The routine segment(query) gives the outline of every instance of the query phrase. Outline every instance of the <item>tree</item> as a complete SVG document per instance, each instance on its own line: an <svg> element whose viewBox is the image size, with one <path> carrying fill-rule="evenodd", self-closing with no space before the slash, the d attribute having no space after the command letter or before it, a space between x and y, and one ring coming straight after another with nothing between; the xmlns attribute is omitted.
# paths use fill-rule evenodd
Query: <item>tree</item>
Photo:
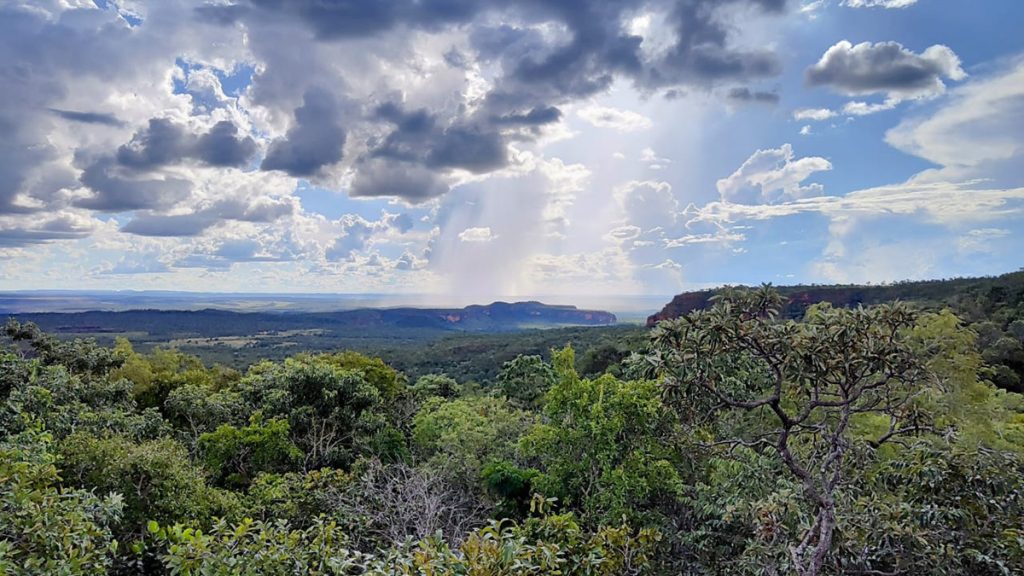
<svg viewBox="0 0 1024 576"><path fill-rule="evenodd" d="M441 534L447 542L460 543L469 530L484 523L487 509L467 488L440 471L426 468L416 468L403 463L384 465L379 460L362 461L355 480L348 491L339 494L334 504L336 513L345 518L358 519L358 526L350 525L350 532L358 544L371 549L400 546L411 540L418 540Z"/></svg>
<svg viewBox="0 0 1024 576"><path fill-rule="evenodd" d="M289 426L291 440L304 452L303 469L310 470L325 467L348 467L361 453L379 449L401 450L403 446L395 442L396 435L389 423L390 404L400 395L403 386L396 373L378 360L374 362L362 355L345 353L338 355L299 355L280 364L263 362L253 367L237 386L250 414L261 412L265 417L286 420ZM383 459L395 458L395 454L379 454Z"/></svg>
<svg viewBox="0 0 1024 576"><path fill-rule="evenodd" d="M500 388L506 397L522 406L530 407L538 405L547 391L555 383L555 374L550 365L545 362L540 356L532 355L521 355L503 364L497 379Z"/></svg>
<svg viewBox="0 0 1024 576"><path fill-rule="evenodd" d="M235 424L243 414L243 403L240 395L234 390L217 390L211 387L192 384L186 384L171 390L164 403L164 412L168 418L179 430L183 430L189 445L193 449L198 445L199 437L223 424Z"/></svg>
<svg viewBox="0 0 1024 576"><path fill-rule="evenodd" d="M48 431L59 439L74 432L113 433L137 439L157 437L167 431L166 423L154 409L139 410L132 396L132 385L124 380L112 381L69 371L64 365L42 365L39 359L27 360L18 359L10 365L13 373L22 377L13 386L4 405L0 407L0 430L10 433L21 431L26 421L38 421Z"/></svg>
<svg viewBox="0 0 1024 576"><path fill-rule="evenodd" d="M76 432L58 443L61 475L67 484L93 490L101 494L116 493L121 495L124 505L119 535L142 535L146 520L165 522L204 521L212 515L221 515L231 504L231 498L207 487L202 470L192 464L184 447L170 438L151 440L136 443L126 438L117 436L98 436L86 433Z"/></svg>
<svg viewBox="0 0 1024 576"><path fill-rule="evenodd" d="M410 390L416 399L422 401L435 396L450 399L461 395L461 386L453 379L443 374L428 374L418 378Z"/></svg>
<svg viewBox="0 0 1024 576"><path fill-rule="evenodd" d="M415 453L434 468L461 482L473 484L479 481L482 468L491 461L513 460L519 439L535 421L531 414L512 407L504 398L482 397L470 397L447 401L435 397L427 402L414 418L412 440Z"/></svg>
<svg viewBox="0 0 1024 576"><path fill-rule="evenodd" d="M121 516L123 501L117 494L98 495L88 490L62 487L52 451L52 437L33 424L26 432L0 440L0 573L15 576L29 576L37 574L59 574L68 576L105 575L113 564L113 559L118 548L112 528Z"/></svg>
<svg viewBox="0 0 1024 576"><path fill-rule="evenodd" d="M64 341L43 332L33 322L21 323L12 318L7 321L1 333L16 345L24 345L28 347L31 356L37 358L45 366L61 365L73 374L89 377L101 377L122 364L125 358L115 350L98 346L94 340L78 339Z"/></svg>
<svg viewBox="0 0 1024 576"><path fill-rule="evenodd" d="M222 520L217 521L208 533L195 530L183 525L162 526L152 522L148 528L154 538L167 548L161 559L172 576L214 575L235 576L343 576L351 574L365 574L370 558L348 548L344 529L335 522L322 518L315 518L307 529L292 528L286 521L266 522L246 519L234 525Z"/></svg>
<svg viewBox="0 0 1024 576"><path fill-rule="evenodd" d="M788 548L793 571L802 576L821 574L837 527L837 493L844 481L845 459L856 439L850 425L858 419L882 418L885 424L877 437L863 441L873 449L896 437L921 433L928 423L916 404L928 378L908 341L908 331L913 327L915 315L903 304L851 309L834 309L827 305L812 306L802 322L778 320L784 299L768 285L758 290L728 289L715 299L711 309L659 324L652 334L652 350L646 359L663 379L664 391L691 424L698 423L708 414L721 420L706 430L714 436L711 446L727 447L744 446L774 452L799 484L812 519Z"/></svg>
<svg viewBox="0 0 1024 576"><path fill-rule="evenodd" d="M258 474L264 472L288 472L302 459L302 452L289 440L289 427L286 421L272 419L263 423L256 414L250 421L249 425L239 428L229 425L222 425L212 432L200 435L198 446L202 460L218 482L227 486L244 487Z"/></svg>
<svg viewBox="0 0 1024 576"><path fill-rule="evenodd" d="M682 490L682 483L674 461L678 455L669 442L675 426L675 416L663 408L657 384L653 381L623 381L607 374L594 379L580 379L574 368L574 352L571 347L552 353L557 380L546 396L544 423L536 425L520 442L522 457L542 473L531 480L534 489L547 497L557 497L561 504L580 512L581 520L589 526L620 521L624 518L636 525L660 524L660 504L677 502Z"/></svg>

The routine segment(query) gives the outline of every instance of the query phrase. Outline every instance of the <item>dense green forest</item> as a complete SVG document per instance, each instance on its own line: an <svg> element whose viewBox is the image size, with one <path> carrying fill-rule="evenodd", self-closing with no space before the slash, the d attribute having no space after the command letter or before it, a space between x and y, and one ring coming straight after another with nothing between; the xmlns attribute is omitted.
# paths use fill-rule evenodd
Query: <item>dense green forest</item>
<svg viewBox="0 0 1024 576"><path fill-rule="evenodd" d="M553 331L519 334L525 345L480 335L418 350L397 363L351 351L308 353L254 363L242 372L166 347L139 353L126 338L109 345L54 338L31 323L7 322L0 356L0 574L160 574L203 575L370 574L383 575L858 574L999 575L1021 573L1024 559L1024 397L1013 392L1012 366L990 344L1020 350L1020 292L966 293L951 309L894 303L852 308L815 303L792 319L778 290L765 288L720 290L709 306L663 322L647 332L608 329L595 336ZM517 353L545 345L547 353Z"/></svg>

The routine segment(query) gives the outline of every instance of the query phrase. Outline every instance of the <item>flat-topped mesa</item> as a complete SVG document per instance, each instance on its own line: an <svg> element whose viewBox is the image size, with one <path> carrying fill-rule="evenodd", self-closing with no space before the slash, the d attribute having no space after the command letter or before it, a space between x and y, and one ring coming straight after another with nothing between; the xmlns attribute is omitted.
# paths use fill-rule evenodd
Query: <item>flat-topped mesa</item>
<svg viewBox="0 0 1024 576"><path fill-rule="evenodd" d="M571 305L549 305L534 301L509 303L499 301L486 305L471 305L460 310L451 312L459 316L459 322L471 322L475 320L515 324L568 324L591 325L614 325L617 321L616 316L609 312L597 310L584 310Z"/></svg>

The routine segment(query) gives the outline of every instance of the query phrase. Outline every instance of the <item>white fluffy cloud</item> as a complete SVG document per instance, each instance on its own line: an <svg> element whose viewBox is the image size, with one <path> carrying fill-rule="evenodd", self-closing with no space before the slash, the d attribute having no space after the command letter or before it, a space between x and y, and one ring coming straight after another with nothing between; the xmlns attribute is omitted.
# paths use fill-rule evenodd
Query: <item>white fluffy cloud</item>
<svg viewBox="0 0 1024 576"><path fill-rule="evenodd" d="M474 227L472 228L468 228L459 233L458 236L459 240L463 242L476 243L483 243L490 242L496 239L498 237L493 234L489 227Z"/></svg>
<svg viewBox="0 0 1024 576"><path fill-rule="evenodd" d="M814 195L821 195L823 188L819 183L803 184L813 173L832 170L832 164L826 159L819 157L810 157L796 158L791 144L784 144L780 148L755 151L732 175L717 181L717 190L724 201L751 204L776 202L782 200L791 200Z"/></svg>
<svg viewBox="0 0 1024 576"><path fill-rule="evenodd" d="M835 117L837 113L832 110L825 108L810 108L806 109L798 109L793 112L793 119L800 121L812 120L815 121L823 121Z"/></svg>

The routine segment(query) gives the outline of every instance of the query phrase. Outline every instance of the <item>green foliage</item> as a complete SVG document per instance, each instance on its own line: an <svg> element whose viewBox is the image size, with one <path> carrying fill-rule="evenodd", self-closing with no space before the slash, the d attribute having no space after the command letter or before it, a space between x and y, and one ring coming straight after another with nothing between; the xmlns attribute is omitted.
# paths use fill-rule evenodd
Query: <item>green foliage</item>
<svg viewBox="0 0 1024 576"><path fill-rule="evenodd" d="M869 471L892 462L906 463L914 458L906 450L908 440L922 446L938 442L935 431L962 438L962 445L1005 445L1015 429L1014 416L1007 414L1016 404L978 380L979 361L971 334L960 330L955 317L945 312L918 318L901 304L849 310L819 304L808 309L803 322L778 320L782 298L768 286L756 291L724 290L710 309L659 325L652 334L653 348L646 360L665 377L665 392L685 420L690 442L709 452L707 482L697 491L698 531L689 538L698 554L733 558L723 573L758 573L760 567L771 566L806 575L826 573L893 573L912 560L911 543L933 537L912 531L907 520L939 511L934 500L916 509L915 495L885 493ZM1010 564L1016 553L1009 547L988 548L985 567ZM979 517L1018 512L1012 509L979 509ZM954 574L983 569L979 563L952 569ZM978 503L999 491L986 487ZM728 466L733 459L747 465L741 470ZM982 474L998 477L1000 473L989 469ZM923 467L940 473L931 461Z"/></svg>
<svg viewBox="0 0 1024 576"><path fill-rule="evenodd" d="M4 574L336 574L409 575L838 574L1009 575L1024 565L1024 397L993 386L1011 365L1024 325L1012 290L984 292L953 307L968 312L966 324L947 309L915 313L900 305L853 310L811 305L800 321L782 321L778 295L768 290L725 293L710 310L655 328L648 350L622 363L626 351L640 349L639 330L570 331L452 338L413 364L429 373L412 384L382 361L355 353L302 354L281 362L260 362L244 376L168 349L138 355L125 340L106 350L88 341L60 342L30 326L10 325L0 359L0 570ZM571 347L548 352L550 341L586 340L579 360Z"/></svg>
<svg viewBox="0 0 1024 576"><path fill-rule="evenodd" d="M481 475L484 485L489 493L498 500L495 512L496 518L505 518L520 519L526 517L532 497L534 493L533 483L539 472L534 469L523 469L505 461L491 462L483 468Z"/></svg>
<svg viewBox="0 0 1024 576"><path fill-rule="evenodd" d="M954 444L920 442L904 448L866 470L864 475L857 478L845 496L849 500L842 537L837 541L836 560L848 573L877 571L939 576L967 574L981 576L1011 575L1024 564L1024 458L1016 454L980 448L963 449Z"/></svg>
<svg viewBox="0 0 1024 576"><path fill-rule="evenodd" d="M11 317L6 323L2 331L3 335L16 345L26 345L43 366L62 366L70 373L87 377L101 377L123 362L123 357L115 350L99 346L92 340L75 339L71 341L64 341L44 333L33 323L21 323Z"/></svg>
<svg viewBox="0 0 1024 576"><path fill-rule="evenodd" d="M171 390L163 404L165 415L176 428L184 431L189 444L194 447L203 433L211 431L220 425L236 423L243 412L244 406L241 395L237 391L229 389L216 389L208 385L185 384Z"/></svg>
<svg viewBox="0 0 1024 576"><path fill-rule="evenodd" d="M443 374L429 374L419 377L410 390L414 397L420 401L433 397L439 397L449 399L459 396L462 391L462 387L453 379Z"/></svg>
<svg viewBox="0 0 1024 576"><path fill-rule="evenodd" d="M120 497L113 494L101 497L89 490L61 487L50 435L31 427L27 432L5 438L0 444L0 573L15 576L43 574L70 576L108 574L118 547L111 528L120 518L123 503Z"/></svg>
<svg viewBox="0 0 1024 576"><path fill-rule="evenodd" d="M152 522L148 528L153 536L166 544L166 551L162 556L162 562L172 576L285 576L302 575L317 576L359 574L366 573L367 557L346 547L346 540L343 530L337 523L321 518L315 518L307 529L291 529L286 521L265 522L246 519L237 524L232 525L223 520L216 522L208 533L179 525L164 527Z"/></svg>
<svg viewBox="0 0 1024 576"><path fill-rule="evenodd" d="M357 575L378 576L449 575L516 576L532 574L563 574L569 576L624 576L648 573L659 535L646 529L635 533L627 527L603 528L593 533L583 532L569 514L528 519L522 526L509 522L496 522L471 534L456 549L435 538L423 540L408 548L396 549L377 559L349 549L343 530L334 522L319 516L307 529L293 529L285 522L269 523L247 519L233 526L221 520L207 533L178 525L163 528L154 522L149 528L157 540L167 543L162 561L172 575L260 576L275 575Z"/></svg>
<svg viewBox="0 0 1024 576"><path fill-rule="evenodd" d="M230 507L232 498L207 488L201 469L193 466L184 447L168 437L136 443L121 436L97 436L77 431L59 443L61 475L65 482L102 494L119 493L124 503L124 511L120 525L122 534L139 533L148 519L162 522L203 521L214 515L224 514L224 507Z"/></svg>
<svg viewBox="0 0 1024 576"><path fill-rule="evenodd" d="M340 521L352 521L338 514L338 501L346 496L352 487L353 481L352 475L338 469L322 469L301 473L288 472L284 474L266 473L258 475L249 486L241 504L246 516L266 521L286 520L293 526L306 528L315 517L326 515Z"/></svg>
<svg viewBox="0 0 1024 576"><path fill-rule="evenodd" d="M108 379L87 377L70 372L63 365L43 366L36 360L18 360L8 362L13 374L22 374L25 379L15 384L9 393L6 405L0 408L0 428L10 433L20 432L26 419L39 422L59 439L75 431L87 431L99 434L106 431L135 438L151 438L166 432L167 427L155 410L138 410L131 393L131 385L124 380L112 381Z"/></svg>
<svg viewBox="0 0 1024 576"><path fill-rule="evenodd" d="M519 356L504 364L497 378L497 382L502 393L512 401L522 406L535 406L539 405L544 395L555 382L555 373L551 366L544 361L540 356Z"/></svg>
<svg viewBox="0 0 1024 576"><path fill-rule="evenodd" d="M479 481L482 469L489 462L514 458L517 442L533 423L533 415L510 406L503 398L485 397L469 397L448 401L435 397L424 405L414 419L412 439L416 454L430 465L461 481L475 483Z"/></svg>
<svg viewBox="0 0 1024 576"><path fill-rule="evenodd" d="M956 434L960 446L982 446L1024 454L1024 397L997 388L979 376L984 373L984 361L977 348L976 335L971 331L962 327L960 321L949 309L940 312L921 315L913 329L910 340L915 351L938 382L919 399L920 406L933 415L937 429L949 431Z"/></svg>
<svg viewBox="0 0 1024 576"><path fill-rule="evenodd" d="M199 452L206 468L212 472L217 482L223 485L234 487L244 487L258 474L266 472L283 472L292 469L302 457L302 452L289 440L289 426L286 421L272 419L265 422L254 416L248 425L241 428L223 424L213 432L202 434L199 439Z"/></svg>
<svg viewBox="0 0 1024 576"><path fill-rule="evenodd" d="M374 361L353 353L317 356L301 355L279 364L264 362L253 367L237 386L250 414L260 412L269 418L281 419L288 422L291 440L304 452L304 469L313 469L326 466L343 467L350 465L357 456L374 448L389 447L396 451L388 420L389 404L401 391L402 384L396 373L378 360ZM384 457L397 458L394 453Z"/></svg>
<svg viewBox="0 0 1024 576"><path fill-rule="evenodd" d="M150 354L144 355L136 353L129 342L122 338L118 338L114 348L119 357L124 359L123 364L111 372L111 379L119 379L123 378L132 383L132 392L139 407L163 409L169 395L179 388L185 386L206 390L217 390L238 379L240 375L235 371L219 367L207 369L199 358L181 352L175 349L156 348Z"/></svg>
<svg viewBox="0 0 1024 576"><path fill-rule="evenodd" d="M345 351L319 356L318 358L340 369L360 372L367 382L376 389L381 398L385 401L394 400L403 390L405 386L404 377L379 358L372 358L354 351Z"/></svg>
<svg viewBox="0 0 1024 576"><path fill-rule="evenodd" d="M536 490L581 511L582 517L589 525L614 522L624 517L636 523L656 522L659 503L676 501L682 493L683 485L674 460L678 457L667 442L675 427L675 417L662 407L659 388L654 381L622 381L608 374L594 379L581 379L574 370L574 350L567 348L552 355L558 380L547 394L545 412L548 422L537 426L520 442L523 453L542 473L532 480Z"/></svg>

